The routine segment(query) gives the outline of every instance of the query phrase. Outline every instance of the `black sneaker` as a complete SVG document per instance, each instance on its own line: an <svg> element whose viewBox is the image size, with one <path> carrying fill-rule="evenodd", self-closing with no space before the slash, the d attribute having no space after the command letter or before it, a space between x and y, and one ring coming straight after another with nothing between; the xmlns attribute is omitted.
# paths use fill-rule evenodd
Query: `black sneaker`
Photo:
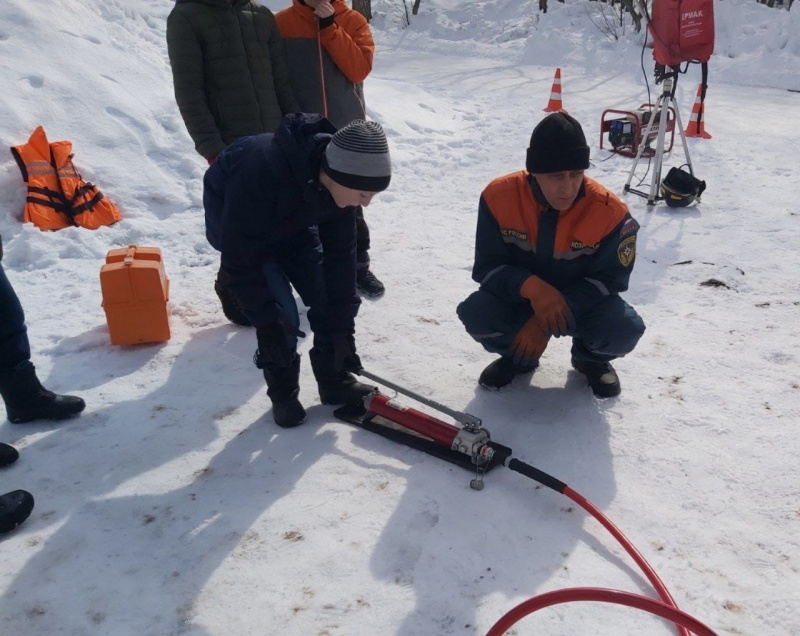
<svg viewBox="0 0 800 636"><path fill-rule="evenodd" d="M4 443L0 443L0 467L9 465L13 463L18 459L19 455L18 451L13 447L9 445Z"/></svg>
<svg viewBox="0 0 800 636"><path fill-rule="evenodd" d="M368 297L378 297L384 294L386 288L383 284L368 267L363 267L356 270L356 282L358 290Z"/></svg>
<svg viewBox="0 0 800 636"><path fill-rule="evenodd" d="M32 495L26 491L22 490L17 490L0 496L0 533L5 533L11 531L25 521L31 513L34 505L34 500Z"/></svg>
<svg viewBox="0 0 800 636"><path fill-rule="evenodd" d="M483 371L479 378L479 384L485 388L491 390L497 390L505 386L511 382L515 376L524 374L531 373L535 370L536 366L518 365L510 358L505 357L501 357L488 365Z"/></svg>
<svg viewBox="0 0 800 636"><path fill-rule="evenodd" d="M574 369L585 376L595 396L599 398L607 398L616 396L621 393L621 387L618 375L610 363L588 362L580 362L573 358L572 365Z"/></svg>

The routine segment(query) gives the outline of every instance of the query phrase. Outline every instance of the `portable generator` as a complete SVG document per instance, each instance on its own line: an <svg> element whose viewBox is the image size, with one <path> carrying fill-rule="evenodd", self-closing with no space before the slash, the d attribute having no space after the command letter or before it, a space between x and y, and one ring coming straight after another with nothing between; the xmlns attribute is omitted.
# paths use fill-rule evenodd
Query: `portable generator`
<svg viewBox="0 0 800 636"><path fill-rule="evenodd" d="M606 109L601 116L601 131L600 148L603 149L603 142L606 135L612 151L624 156L635 157L642 145L642 156L654 156L655 150L649 146L657 138L660 119L660 113L656 112L654 124L645 138L644 132L654 112L653 104L642 104L638 109L630 111L611 109ZM674 112L671 107L667 113L666 129L670 134L669 147L664 150L668 151L672 148L674 137Z"/></svg>

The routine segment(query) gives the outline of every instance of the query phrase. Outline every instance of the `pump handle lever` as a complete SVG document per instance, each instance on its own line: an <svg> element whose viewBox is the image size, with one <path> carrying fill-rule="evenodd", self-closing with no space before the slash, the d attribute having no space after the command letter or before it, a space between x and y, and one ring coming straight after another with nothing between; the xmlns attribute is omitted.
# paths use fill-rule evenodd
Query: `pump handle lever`
<svg viewBox="0 0 800 636"><path fill-rule="evenodd" d="M480 428L482 424L481 419L467 413L456 411L387 380L368 371L363 368L356 372L359 375L379 383L419 402L444 413L463 425L468 428Z"/></svg>

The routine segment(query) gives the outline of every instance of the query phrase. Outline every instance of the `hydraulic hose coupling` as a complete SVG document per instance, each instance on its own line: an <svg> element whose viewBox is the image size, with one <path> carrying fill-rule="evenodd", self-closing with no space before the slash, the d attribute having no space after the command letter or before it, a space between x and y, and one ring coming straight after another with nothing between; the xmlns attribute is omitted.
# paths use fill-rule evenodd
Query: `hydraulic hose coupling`
<svg viewBox="0 0 800 636"><path fill-rule="evenodd" d="M471 458L473 463L479 466L488 463L494 454L494 450L487 445L490 440L489 432L485 428L466 427L461 429L453 440L452 449L465 454Z"/></svg>

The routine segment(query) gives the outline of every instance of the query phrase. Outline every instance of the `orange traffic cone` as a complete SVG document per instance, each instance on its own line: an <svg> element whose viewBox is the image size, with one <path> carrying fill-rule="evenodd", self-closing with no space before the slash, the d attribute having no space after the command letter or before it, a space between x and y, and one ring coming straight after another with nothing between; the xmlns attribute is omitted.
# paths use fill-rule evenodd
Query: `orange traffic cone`
<svg viewBox="0 0 800 636"><path fill-rule="evenodd" d="M701 99L702 83L698 88L689 123L685 131L686 137L697 137L709 139L713 136L705 131L704 124L704 112L703 114L704 105Z"/></svg>
<svg viewBox="0 0 800 636"><path fill-rule="evenodd" d="M543 110L546 112L559 112L563 110L561 92L561 72L560 68L557 68L555 74L550 97L547 107Z"/></svg>

